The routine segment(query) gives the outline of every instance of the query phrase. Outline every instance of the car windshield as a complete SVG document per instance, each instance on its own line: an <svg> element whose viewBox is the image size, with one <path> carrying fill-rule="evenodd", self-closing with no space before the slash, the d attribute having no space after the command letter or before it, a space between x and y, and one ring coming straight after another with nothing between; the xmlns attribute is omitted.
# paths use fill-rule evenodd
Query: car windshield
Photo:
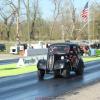
<svg viewBox="0 0 100 100"><path fill-rule="evenodd" d="M69 46L67 45L51 45L49 48L49 52L56 52L65 53L69 53Z"/></svg>

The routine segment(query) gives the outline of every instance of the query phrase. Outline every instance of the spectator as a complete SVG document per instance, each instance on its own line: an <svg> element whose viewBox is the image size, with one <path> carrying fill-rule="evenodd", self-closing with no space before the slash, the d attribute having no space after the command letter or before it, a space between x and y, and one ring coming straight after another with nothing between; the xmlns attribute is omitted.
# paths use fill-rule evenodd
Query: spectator
<svg viewBox="0 0 100 100"><path fill-rule="evenodd" d="M95 40L94 47L95 49L96 47L96 42Z"/></svg>
<svg viewBox="0 0 100 100"><path fill-rule="evenodd" d="M24 52L26 48L27 50L27 44L25 41L24 47L23 45L24 48Z"/></svg>
<svg viewBox="0 0 100 100"><path fill-rule="evenodd" d="M82 57L84 52L83 49L83 48L84 47L80 46L80 52Z"/></svg>
<svg viewBox="0 0 100 100"><path fill-rule="evenodd" d="M48 42L46 45L46 48L48 48Z"/></svg>
<svg viewBox="0 0 100 100"><path fill-rule="evenodd" d="M87 44L84 51L84 53L89 55L90 57L90 48Z"/></svg>
<svg viewBox="0 0 100 100"><path fill-rule="evenodd" d="M99 43L97 41L96 45L96 49L100 48L99 47Z"/></svg>

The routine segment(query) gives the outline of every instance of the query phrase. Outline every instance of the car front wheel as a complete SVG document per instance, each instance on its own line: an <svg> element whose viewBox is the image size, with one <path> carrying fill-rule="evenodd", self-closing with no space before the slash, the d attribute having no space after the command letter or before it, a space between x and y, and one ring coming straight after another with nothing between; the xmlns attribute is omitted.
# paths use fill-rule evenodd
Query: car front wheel
<svg viewBox="0 0 100 100"><path fill-rule="evenodd" d="M69 78L70 74L70 69L68 68L66 69L64 69L63 72L63 76L65 79Z"/></svg>
<svg viewBox="0 0 100 100"><path fill-rule="evenodd" d="M37 73L39 78L42 79L44 77L45 71L43 70L38 69Z"/></svg>

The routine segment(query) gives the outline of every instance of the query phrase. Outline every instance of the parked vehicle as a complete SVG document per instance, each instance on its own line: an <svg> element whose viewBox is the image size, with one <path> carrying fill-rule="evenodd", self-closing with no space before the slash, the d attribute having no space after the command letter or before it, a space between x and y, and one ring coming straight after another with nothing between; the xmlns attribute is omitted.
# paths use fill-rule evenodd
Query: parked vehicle
<svg viewBox="0 0 100 100"><path fill-rule="evenodd" d="M63 77L65 78L69 78L70 74L70 71L74 71L77 75L82 75L83 73L84 67L84 63L81 57L80 52L80 46L78 44L74 43L54 43L56 44L51 44L48 49L47 60L46 59L42 59L38 61L37 66L38 69L37 72L39 78L43 78L46 72L47 74L50 71L54 71L54 75L59 75L60 73L60 76L63 72Z"/></svg>
<svg viewBox="0 0 100 100"><path fill-rule="evenodd" d="M0 50L2 51L6 50L6 45L2 43L0 43Z"/></svg>
<svg viewBox="0 0 100 100"><path fill-rule="evenodd" d="M81 43L82 46L88 45L92 45L93 43L93 41L92 40L88 41L90 40L83 40Z"/></svg>
<svg viewBox="0 0 100 100"><path fill-rule="evenodd" d="M66 43L70 43L70 40L65 40Z"/></svg>

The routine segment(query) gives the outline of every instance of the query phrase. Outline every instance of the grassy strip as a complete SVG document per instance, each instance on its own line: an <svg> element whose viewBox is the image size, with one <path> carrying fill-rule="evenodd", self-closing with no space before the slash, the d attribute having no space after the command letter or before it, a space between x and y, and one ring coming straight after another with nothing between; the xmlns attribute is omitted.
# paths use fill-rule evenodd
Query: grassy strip
<svg viewBox="0 0 100 100"><path fill-rule="evenodd" d="M0 76L4 76L15 75L26 73L30 72L37 71L37 67L35 66L21 67L17 67L16 68L17 64L8 64L6 65L1 65L0 68Z"/></svg>
<svg viewBox="0 0 100 100"><path fill-rule="evenodd" d="M0 65L0 76L4 76L15 75L26 73L37 71L37 68L35 64L35 66L21 67L16 67L17 65L17 63L13 64L3 65ZM93 60L100 59L100 57L83 57L83 61L86 62L84 61L89 61Z"/></svg>
<svg viewBox="0 0 100 100"><path fill-rule="evenodd" d="M84 57L82 58L84 62L87 61L95 60L100 59L100 57Z"/></svg>

